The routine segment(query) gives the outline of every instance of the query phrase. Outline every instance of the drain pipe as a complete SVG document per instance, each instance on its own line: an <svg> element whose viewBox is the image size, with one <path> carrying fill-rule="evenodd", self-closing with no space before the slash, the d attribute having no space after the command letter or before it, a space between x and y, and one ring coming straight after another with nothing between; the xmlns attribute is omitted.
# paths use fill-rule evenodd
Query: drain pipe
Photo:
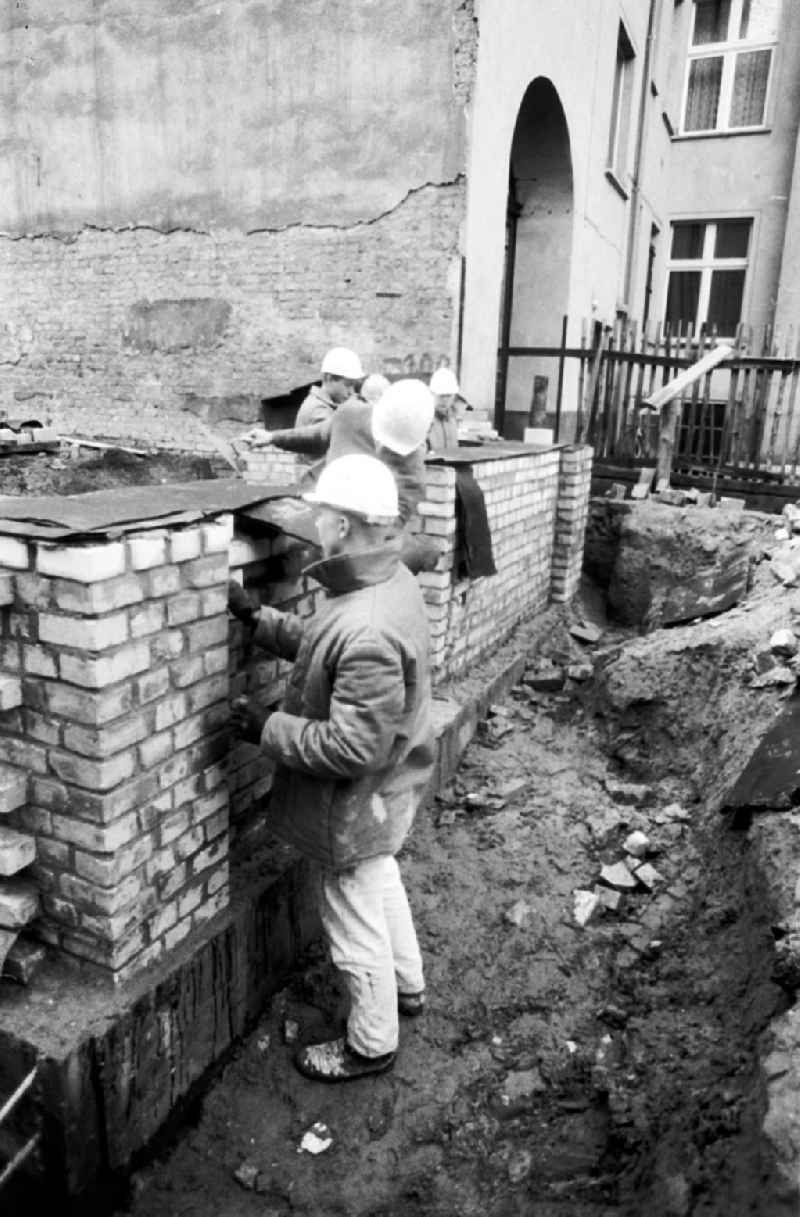
<svg viewBox="0 0 800 1217"><path fill-rule="evenodd" d="M655 27L656 11L660 0L650 0L638 118L638 124L631 189L630 208L625 276L624 283L624 299L626 306L630 303L635 256L637 244L641 170L644 152L644 139L647 110L647 96L650 86L650 72L653 46L655 39Z"/></svg>

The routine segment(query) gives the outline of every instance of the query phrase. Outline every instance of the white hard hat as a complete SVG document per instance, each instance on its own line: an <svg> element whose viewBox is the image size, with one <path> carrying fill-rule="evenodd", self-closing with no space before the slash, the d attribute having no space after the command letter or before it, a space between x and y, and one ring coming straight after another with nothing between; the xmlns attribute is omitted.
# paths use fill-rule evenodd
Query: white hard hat
<svg viewBox="0 0 800 1217"><path fill-rule="evenodd" d="M436 370L431 377L429 386L432 394L446 396L448 395L459 394L460 390L457 378L451 370L443 367Z"/></svg>
<svg viewBox="0 0 800 1217"><path fill-rule="evenodd" d="M398 493L394 477L388 467L377 458L363 454L348 454L334 460L324 468L313 491L305 493L302 497L308 503L339 509L363 517L368 523L377 523L394 520L398 513Z"/></svg>
<svg viewBox="0 0 800 1217"><path fill-rule="evenodd" d="M321 370L322 374L328 374L356 381L361 379L364 375L359 356L354 352L346 348L337 347L328 351L323 360Z"/></svg>
<svg viewBox="0 0 800 1217"><path fill-rule="evenodd" d="M360 392L363 399L368 402L373 403L377 401L389 386L390 383L386 377L378 373L372 373L366 377L362 384Z"/></svg>
<svg viewBox="0 0 800 1217"><path fill-rule="evenodd" d="M407 455L424 442L433 420L435 407L432 393L422 381L415 379L402 379L390 385L373 408L371 424L373 437L376 443L403 456Z"/></svg>

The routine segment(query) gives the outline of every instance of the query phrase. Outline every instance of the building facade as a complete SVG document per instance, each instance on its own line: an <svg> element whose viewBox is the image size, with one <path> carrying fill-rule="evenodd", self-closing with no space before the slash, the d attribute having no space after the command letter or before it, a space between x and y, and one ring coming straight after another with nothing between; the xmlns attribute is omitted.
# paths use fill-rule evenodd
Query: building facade
<svg viewBox="0 0 800 1217"><path fill-rule="evenodd" d="M387 8L368 0L228 0L144 0L72 1L57 13L42 0L20 0L4 7L5 81L0 97L0 268L4 306L0 327L0 406L9 416L50 418L59 430L197 448L207 444L197 419L230 434L259 419L262 405L313 382L326 347L352 345L370 370L423 375L443 364L455 366L472 405L493 417L500 383L505 433L519 435L530 410L534 377L546 376L547 405L552 413L556 368L553 358L498 358L498 348L557 345L566 316L568 343L619 316L734 331L739 323L791 325L800 255L800 191L794 190L800 97L800 8L785 0L408 0ZM578 388L568 371L563 396L566 435Z"/></svg>

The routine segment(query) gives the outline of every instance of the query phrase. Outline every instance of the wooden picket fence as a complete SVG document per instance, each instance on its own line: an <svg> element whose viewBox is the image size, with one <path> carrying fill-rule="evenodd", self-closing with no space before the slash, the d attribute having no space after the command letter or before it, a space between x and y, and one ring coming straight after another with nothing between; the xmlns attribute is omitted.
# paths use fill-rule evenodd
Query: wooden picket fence
<svg viewBox="0 0 800 1217"><path fill-rule="evenodd" d="M580 361L577 438L592 444L598 461L620 464L655 463L666 444L672 469L743 475L755 480L800 481L800 331L740 325L732 341L704 331L695 336L691 326L670 327L653 323L642 326L627 320L599 330L584 323L580 349L563 349L563 358L577 357ZM646 399L680 371L689 367L724 340L732 349L731 355L660 411L649 411Z"/></svg>

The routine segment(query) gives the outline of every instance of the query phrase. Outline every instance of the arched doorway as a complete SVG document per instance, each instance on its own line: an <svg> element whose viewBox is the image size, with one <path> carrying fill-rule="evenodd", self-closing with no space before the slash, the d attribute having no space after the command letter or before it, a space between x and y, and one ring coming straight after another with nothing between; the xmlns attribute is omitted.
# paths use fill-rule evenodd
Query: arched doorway
<svg viewBox="0 0 800 1217"><path fill-rule="evenodd" d="M556 90L549 80L539 76L528 86L519 109L510 154L505 266L500 322L500 352L509 346L555 346L560 342L562 322L568 303L573 231L573 178L569 134L564 112ZM498 368L495 426L508 438L520 438L530 418L537 425L544 425L543 412L554 412L557 364L554 358L507 357L501 353Z"/></svg>

